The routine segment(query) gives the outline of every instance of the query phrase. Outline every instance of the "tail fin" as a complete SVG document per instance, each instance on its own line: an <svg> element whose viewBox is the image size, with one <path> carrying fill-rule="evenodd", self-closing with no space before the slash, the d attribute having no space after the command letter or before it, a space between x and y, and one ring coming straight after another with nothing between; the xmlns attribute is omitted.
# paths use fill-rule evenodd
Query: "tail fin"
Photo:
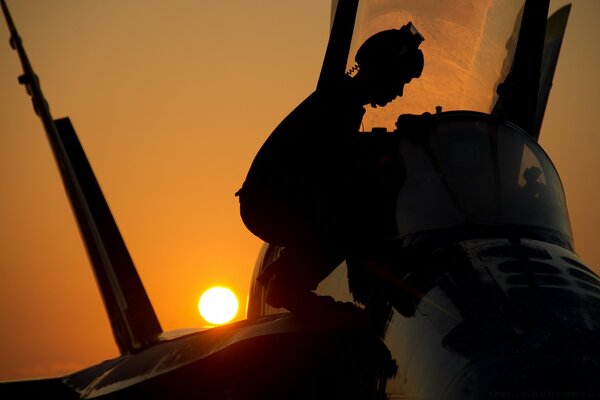
<svg viewBox="0 0 600 400"><path fill-rule="evenodd" d="M11 45L18 53L24 73L19 78L19 82L25 86L32 99L35 111L42 121L68 196L87 250L111 325L117 345L122 353L135 352L156 340L162 329L114 219L69 118L53 120L48 105L42 93L38 78L34 73L8 9L5 0L0 0L2 9L11 34L10 41Z"/></svg>
<svg viewBox="0 0 600 400"><path fill-rule="evenodd" d="M494 109L493 113L517 125L533 136L533 127L537 106L544 40L549 4L549 0L526 0L524 7L519 35L511 70L499 91L499 97Z"/></svg>
<svg viewBox="0 0 600 400"><path fill-rule="evenodd" d="M564 6L553 14L547 22L540 78L538 101L533 131L533 135L536 141L539 137L542 123L550 92L552 86L552 82L555 72L571 8L570 4Z"/></svg>
<svg viewBox="0 0 600 400"><path fill-rule="evenodd" d="M348 57L350 49L358 6L358 0L332 0L332 11L331 30L328 44L319 78L317 85L317 89L322 89L343 77L345 72Z"/></svg>
<svg viewBox="0 0 600 400"><path fill-rule="evenodd" d="M512 69L505 81L499 94L500 96L492 112L516 124L528 132L535 140L539 139L540 131L564 35L570 11L571 6L567 4L548 18L549 0L527 0L525 4L519 37Z"/></svg>

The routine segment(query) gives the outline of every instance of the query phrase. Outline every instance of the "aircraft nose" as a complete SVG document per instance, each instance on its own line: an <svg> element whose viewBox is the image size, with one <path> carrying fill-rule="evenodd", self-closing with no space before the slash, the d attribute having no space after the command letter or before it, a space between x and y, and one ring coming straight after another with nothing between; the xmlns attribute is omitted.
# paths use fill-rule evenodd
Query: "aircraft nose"
<svg viewBox="0 0 600 400"><path fill-rule="evenodd" d="M472 364L446 389L443 400L477 400L487 398L515 398L527 394L541 394L541 398L566 398L570 396L581 399L592 393L599 394L600 382L594 377L598 370L598 353L594 351L585 352L582 347L591 343L583 341L576 344L572 344L563 351L553 350L536 353L532 350L521 353L495 355L488 358L484 357L479 361Z"/></svg>

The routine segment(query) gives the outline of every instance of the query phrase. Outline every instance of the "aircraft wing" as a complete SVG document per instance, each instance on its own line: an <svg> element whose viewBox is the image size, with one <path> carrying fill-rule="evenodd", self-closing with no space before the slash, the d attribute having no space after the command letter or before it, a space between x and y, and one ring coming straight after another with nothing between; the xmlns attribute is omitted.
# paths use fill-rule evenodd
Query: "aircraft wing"
<svg viewBox="0 0 600 400"><path fill-rule="evenodd" d="M61 378L47 378L45 379L39 379L21 380L5 382L0 383L0 394L5 398L32 398L39 399L43 398L56 399L80 399L79 394L66 385Z"/></svg>
<svg viewBox="0 0 600 400"><path fill-rule="evenodd" d="M339 391L360 390L371 393L373 387L361 385L360 380L366 374L381 374L382 380L395 372L395 364L381 339L366 325L343 314L329 315L325 318L304 318L285 313L240 321L236 323L172 337L162 337L159 343L135 353L122 356L60 378L8 382L0 383L0 398L42 398L75 399L84 398L187 398L191 393L199 398L214 399L242 398L247 399L269 399L290 398L290 392L297 398L312 398L318 393L323 398L339 398ZM357 398L371 398L366 395Z"/></svg>

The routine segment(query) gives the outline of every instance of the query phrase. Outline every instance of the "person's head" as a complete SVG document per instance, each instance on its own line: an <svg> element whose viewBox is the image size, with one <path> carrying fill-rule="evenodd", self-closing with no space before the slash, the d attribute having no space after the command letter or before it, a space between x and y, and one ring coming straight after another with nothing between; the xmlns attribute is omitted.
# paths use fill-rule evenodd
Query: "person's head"
<svg viewBox="0 0 600 400"><path fill-rule="evenodd" d="M399 29L393 29L379 32L367 39L359 49L355 57L358 68L358 72L355 78L359 79L363 88L363 95L366 103L383 106L398 96L402 96L404 85L413 79L420 77L424 64L423 52L418 48L424 38L410 22Z"/></svg>

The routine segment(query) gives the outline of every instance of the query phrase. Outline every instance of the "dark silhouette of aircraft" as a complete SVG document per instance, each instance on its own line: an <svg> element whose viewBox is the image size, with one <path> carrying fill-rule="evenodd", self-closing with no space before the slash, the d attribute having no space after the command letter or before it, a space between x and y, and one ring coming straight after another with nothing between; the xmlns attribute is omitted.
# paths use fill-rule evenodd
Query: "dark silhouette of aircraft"
<svg viewBox="0 0 600 400"><path fill-rule="evenodd" d="M0 382L0 397L99 399L140 398L279 399L397 399L600 398L600 280L575 253L562 185L552 162L537 142L570 8L564 7L548 18L549 0L529 0L515 6L500 2L474 2L461 8L444 1L427 6L423 2L399 1L394 5L354 0L334 1L332 30L317 88L347 72L347 61L366 35L414 20L424 35L425 71L414 96L414 102L401 111L393 104L367 117L362 138L378 160L387 160L380 179L394 189L393 235L345 260L317 288L316 293L359 307L364 319L345 318L344 314L299 316L268 306L263 285L252 283L246 320L201 331L163 331L69 118L53 119L4 0L0 3L10 30L10 44L18 53L24 71L18 81L25 86L44 127L83 238L121 356L57 378ZM282 248L265 243L255 268L255 278L282 254ZM404 172L402 183L395 181L399 167Z"/></svg>

